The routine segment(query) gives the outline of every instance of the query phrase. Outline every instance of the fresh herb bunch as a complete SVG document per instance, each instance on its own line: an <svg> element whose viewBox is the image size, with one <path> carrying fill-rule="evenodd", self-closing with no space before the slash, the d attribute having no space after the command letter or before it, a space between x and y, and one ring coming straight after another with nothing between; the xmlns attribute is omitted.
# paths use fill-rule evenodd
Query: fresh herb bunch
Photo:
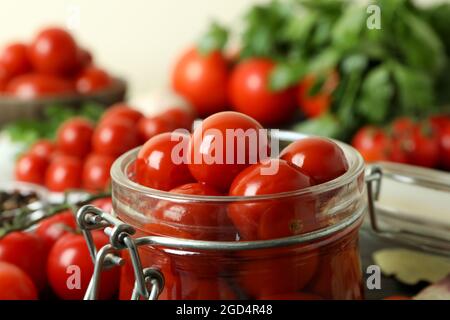
<svg viewBox="0 0 450 320"><path fill-rule="evenodd" d="M104 110L104 107L96 103L86 103L78 110L58 105L55 105L47 107L44 112L44 116L42 120L21 120L8 124L4 129L5 131L14 142L19 142L28 145L39 139L43 138L54 139L58 128L62 122L75 116L79 116L84 117L92 121L97 122Z"/></svg>
<svg viewBox="0 0 450 320"><path fill-rule="evenodd" d="M268 85L275 91L297 85L305 75L313 73L319 80L332 70L338 71L340 79L339 84L333 95L333 102L328 112L317 118L305 121L295 126L296 130L316 134L326 134L335 138L348 139L359 126L366 124L383 124L400 115L421 116L437 111L437 106L450 100L449 90L450 85L449 66L450 44L450 3L425 9L418 7L410 0L376 0L369 3L380 8L380 29L368 29L367 21L374 14L368 10L368 4L363 6L347 0L282 0L252 7L245 15L242 33L240 37L240 60L252 57L267 57L277 62L277 66L273 71ZM223 48L228 35L223 25L218 31L216 24L216 32L208 32L208 43L214 43L219 45L209 46L210 50ZM308 94L313 95L322 82L318 81ZM213 42L214 33L218 38Z"/></svg>

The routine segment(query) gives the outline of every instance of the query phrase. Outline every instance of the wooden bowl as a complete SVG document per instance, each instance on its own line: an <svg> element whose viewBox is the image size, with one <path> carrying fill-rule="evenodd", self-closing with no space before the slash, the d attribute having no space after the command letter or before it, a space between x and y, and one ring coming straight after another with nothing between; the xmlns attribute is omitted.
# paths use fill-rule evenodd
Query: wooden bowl
<svg viewBox="0 0 450 320"><path fill-rule="evenodd" d="M88 95L82 95L78 94L40 98L38 99L28 100L7 96L0 96L0 127L10 122L23 119L41 119L47 106L56 105L76 109L87 102L95 102L106 107L118 102L124 101L127 87L126 83L123 79L115 78L112 84L107 88Z"/></svg>

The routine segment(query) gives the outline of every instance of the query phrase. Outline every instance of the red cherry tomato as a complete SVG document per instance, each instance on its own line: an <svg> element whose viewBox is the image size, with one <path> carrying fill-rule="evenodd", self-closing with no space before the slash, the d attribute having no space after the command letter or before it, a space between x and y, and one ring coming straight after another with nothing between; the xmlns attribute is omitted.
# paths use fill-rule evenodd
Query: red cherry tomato
<svg viewBox="0 0 450 320"><path fill-rule="evenodd" d="M112 200L111 197L105 197L107 198L102 198L94 200L91 204L104 211L104 212L111 213L112 213L113 208L112 204Z"/></svg>
<svg viewBox="0 0 450 320"><path fill-rule="evenodd" d="M5 90L8 83L10 79L10 77L6 70L6 69L1 63L0 65L0 92L2 92Z"/></svg>
<svg viewBox="0 0 450 320"><path fill-rule="evenodd" d="M264 240L290 236L310 231L315 228L315 201L306 197L300 199L292 197L273 200L237 203L229 205L229 216L238 230L242 240ZM293 167L283 160L271 159L258 164L253 165L240 173L233 182L230 188L230 196L251 196L273 194L303 189L312 185L311 178Z"/></svg>
<svg viewBox="0 0 450 320"><path fill-rule="evenodd" d="M93 272L94 266L89 253L87 245L83 236L76 234L66 234L55 243L49 254L47 266L47 272L50 285L59 298L66 300L82 300L87 288ZM100 284L99 299L110 299L116 292L118 288L119 274L119 268L113 268L103 272L100 279ZM95 231L92 234L94 243L97 249L99 249L110 242L108 238L103 232Z"/></svg>
<svg viewBox="0 0 450 320"><path fill-rule="evenodd" d="M359 130L353 138L352 144L361 154L366 162L373 162L378 161L389 160L389 145L390 143L389 138L383 130L372 126L365 126Z"/></svg>
<svg viewBox="0 0 450 320"><path fill-rule="evenodd" d="M74 39L67 31L59 28L48 28L41 31L32 42L29 49L29 57L34 69L40 73L63 75L70 73L77 67L78 57L78 49Z"/></svg>
<svg viewBox="0 0 450 320"><path fill-rule="evenodd" d="M35 99L35 98L70 94L74 92L74 86L70 81L56 76L36 73L31 73L29 74L25 74L12 79L8 84L5 91L8 94L21 99Z"/></svg>
<svg viewBox="0 0 450 320"><path fill-rule="evenodd" d="M207 205L195 203L186 203L171 201L161 200L150 214L152 218L162 224L166 224L175 226L184 231L192 235L192 238L202 240L228 240L233 241L236 237L236 232L231 222L228 217L226 208L220 205ZM220 196L221 194L215 190L203 184L197 183L189 183L170 190L170 192L175 193L189 195L214 196Z"/></svg>
<svg viewBox="0 0 450 320"><path fill-rule="evenodd" d="M138 183L148 187L166 191L183 184L189 183L194 181L186 163L186 153L189 140L189 136L184 135L177 133L164 133L153 137L144 144L137 157L136 164L136 179Z"/></svg>
<svg viewBox="0 0 450 320"><path fill-rule="evenodd" d="M115 118L100 123L94 131L93 140L93 150L97 153L117 157L126 152L138 146L139 142L136 128L132 122L123 119Z"/></svg>
<svg viewBox="0 0 450 320"><path fill-rule="evenodd" d="M57 134L57 139L56 141L58 149L65 154L81 158L83 158L90 152L91 148L91 143L92 137L94 130L94 126L89 120L82 118L77 117L68 120L63 123L59 128Z"/></svg>
<svg viewBox="0 0 450 320"><path fill-rule="evenodd" d="M84 48L78 48L77 55L77 68L75 68L75 71L77 71L90 66L93 64L93 57L90 51Z"/></svg>
<svg viewBox="0 0 450 320"><path fill-rule="evenodd" d="M174 125L170 120L160 116L155 116L153 117L144 117L140 119L137 125L137 129L139 134L139 138L142 143L144 143L153 137L159 134L174 131L172 130L178 129Z"/></svg>
<svg viewBox="0 0 450 320"><path fill-rule="evenodd" d="M74 214L68 210L48 218L41 222L36 229L36 233L40 238L44 240L47 251L49 251L57 240L67 233L70 233L76 230L77 226Z"/></svg>
<svg viewBox="0 0 450 320"><path fill-rule="evenodd" d="M439 131L445 128L450 122L450 115L448 114L439 114L437 115L431 116L429 119L429 121L434 128L435 130Z"/></svg>
<svg viewBox="0 0 450 320"><path fill-rule="evenodd" d="M112 79L109 74L105 71L99 68L92 66L90 66L81 71L81 72L77 77L75 81L76 88L79 93L83 94L87 94L95 92L106 88L111 85Z"/></svg>
<svg viewBox="0 0 450 320"><path fill-rule="evenodd" d="M190 49L179 59L175 66L172 76L172 85L175 91L187 99L193 106L201 118L227 109L227 84L229 72L227 62L223 55L217 51L204 55L200 53L195 49Z"/></svg>
<svg viewBox="0 0 450 320"><path fill-rule="evenodd" d="M47 159L41 157L34 154L23 154L18 160L15 166L15 180L26 182L38 184L44 184L45 178L45 173L49 164Z"/></svg>
<svg viewBox="0 0 450 320"><path fill-rule="evenodd" d="M260 300L324 300L319 296L314 294L308 293L298 292L295 292L291 293L287 293L271 295L260 297Z"/></svg>
<svg viewBox="0 0 450 320"><path fill-rule="evenodd" d="M114 119L118 118L122 120L127 120L135 124L143 117L143 114L137 110L126 104L122 103L117 103L112 106L106 110L106 111L103 115L100 121L101 123Z"/></svg>
<svg viewBox="0 0 450 320"><path fill-rule="evenodd" d="M284 249L277 249L277 251L270 249L263 252L246 252L240 255L243 262L239 265L238 279L239 283L249 297L253 299L262 299L273 296L292 294L305 288L315 274L318 265L319 257L317 250L305 251L303 254L290 252Z"/></svg>
<svg viewBox="0 0 450 320"><path fill-rule="evenodd" d="M159 115L163 118L167 119L173 123L176 129L181 128L188 129L186 130L191 130L192 128L193 123L195 119L195 116L193 112L189 110L185 110L180 108L172 108L162 113Z"/></svg>
<svg viewBox="0 0 450 320"><path fill-rule="evenodd" d="M51 141L47 139L41 139L32 144L28 152L29 154L33 154L41 157L45 159L50 160L56 148L55 144Z"/></svg>
<svg viewBox="0 0 450 320"><path fill-rule="evenodd" d="M440 157L439 148L439 138L438 133L429 123L425 123L419 125L414 128L412 135L412 143L410 157L410 162L415 165L433 168L437 166L439 162L439 155Z"/></svg>
<svg viewBox="0 0 450 320"><path fill-rule="evenodd" d="M223 279L197 278L190 274L181 277L181 299L186 300L236 300L239 298L227 282Z"/></svg>
<svg viewBox="0 0 450 320"><path fill-rule="evenodd" d="M71 156L64 155L60 155L52 160L47 170L45 178L45 184L48 189L55 192L63 192L70 189L79 189L81 186L82 168L82 164L81 160L75 157Z"/></svg>
<svg viewBox="0 0 450 320"><path fill-rule="evenodd" d="M315 275L308 285L308 291L312 293L317 294L325 299L340 300L359 300L363 298L362 278L361 265L357 243L357 230L347 234L344 238L340 235L326 247L322 247L319 265Z"/></svg>
<svg viewBox="0 0 450 320"><path fill-rule="evenodd" d="M24 271L32 279L38 290L42 290L46 285L46 274L45 270L46 264L47 254L44 241L35 234L27 232L13 232L0 239L0 261L10 263L15 265Z"/></svg>
<svg viewBox="0 0 450 320"><path fill-rule="evenodd" d="M393 121L392 125L391 126L391 133L393 138L396 139L402 139L411 135L415 125L414 121L412 119L405 117L400 117Z"/></svg>
<svg viewBox="0 0 450 320"><path fill-rule="evenodd" d="M311 74L306 76L300 83L297 90L297 102L300 108L305 115L310 118L318 117L324 113L330 108L332 100L332 93L336 88L339 81L339 77L336 71L332 71L324 81L318 93L311 95L310 91L311 91L314 86L316 86L317 76Z"/></svg>
<svg viewBox="0 0 450 320"><path fill-rule="evenodd" d="M21 43L13 43L4 48L0 55L0 63L5 69L9 76L9 77L13 77L29 72L31 68L30 63L28 59L27 46Z"/></svg>
<svg viewBox="0 0 450 320"><path fill-rule="evenodd" d="M251 164L257 163L260 159L264 159L268 157L269 153L268 139L265 131L257 121L243 114L229 111L216 114L209 117L194 131L189 147L189 168L193 176L200 182L205 183L222 192L227 192L233 180L240 172Z"/></svg>
<svg viewBox="0 0 450 320"><path fill-rule="evenodd" d="M111 181L110 176L110 170L115 158L107 155L93 154L89 155L84 164L83 171L83 187L90 191L100 191L108 189Z"/></svg>
<svg viewBox="0 0 450 320"><path fill-rule="evenodd" d="M30 278L26 273L16 266L12 264L4 262L0 262L0 300L37 300L38 298L37 290L35 286Z"/></svg>
<svg viewBox="0 0 450 320"><path fill-rule="evenodd" d="M441 164L444 169L449 170L450 170L450 122L449 122L446 127L441 130L439 138L440 149L441 159Z"/></svg>
<svg viewBox="0 0 450 320"><path fill-rule="evenodd" d="M348 168L348 163L342 150L337 144L330 140L323 138L305 138L292 143L284 149L280 155L280 158L296 166L303 172L311 177L316 184L320 184L334 179L344 174Z"/></svg>
<svg viewBox="0 0 450 320"><path fill-rule="evenodd" d="M291 118L295 109L295 99L294 92L290 89L277 92L274 92L269 89L269 76L275 65L271 60L257 58L247 60L237 65L231 75L229 85L229 94L231 103L234 110L241 112L250 116L258 121L264 126L281 124Z"/></svg>

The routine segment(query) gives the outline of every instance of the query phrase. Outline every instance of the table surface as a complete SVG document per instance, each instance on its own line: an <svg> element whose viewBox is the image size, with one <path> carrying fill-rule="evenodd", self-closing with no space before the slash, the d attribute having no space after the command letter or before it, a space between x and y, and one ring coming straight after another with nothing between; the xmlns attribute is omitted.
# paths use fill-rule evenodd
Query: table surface
<svg viewBox="0 0 450 320"><path fill-rule="evenodd" d="M418 293L418 292L429 284L422 282L412 286L410 285L403 284L392 277L381 276L381 289L375 289L369 290L365 284L368 276L365 271L369 265L373 265L374 263L372 256L373 253L380 249L393 248L401 248L402 245L388 240L382 239L378 237L369 231L363 229L360 232L360 247L362 267L363 269L365 294L365 298L369 300L378 300L386 297L395 295L408 296L412 296Z"/></svg>

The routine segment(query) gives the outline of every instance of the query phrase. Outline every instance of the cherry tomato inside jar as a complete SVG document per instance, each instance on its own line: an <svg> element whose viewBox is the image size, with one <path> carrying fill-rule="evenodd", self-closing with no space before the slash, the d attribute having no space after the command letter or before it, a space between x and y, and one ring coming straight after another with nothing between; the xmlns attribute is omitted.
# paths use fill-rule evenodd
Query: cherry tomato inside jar
<svg viewBox="0 0 450 320"><path fill-rule="evenodd" d="M186 183L195 182L187 166L187 157L186 153L189 142L189 136L174 132L172 133L165 133L155 136L146 142L138 154L136 162L136 181L141 184L148 187L166 191Z"/></svg>
<svg viewBox="0 0 450 320"><path fill-rule="evenodd" d="M348 163L342 150L337 144L330 140L322 138L306 138L295 141L285 148L280 155L280 158L290 163L312 178L315 184L319 184L333 180L342 175L348 170Z"/></svg>
<svg viewBox="0 0 450 320"><path fill-rule="evenodd" d="M211 116L204 120L201 126L195 129L189 146L189 169L193 176L201 183L205 183L222 192L227 192L234 178L245 168L269 156L269 149L267 133L257 121L243 114L235 112L222 112Z"/></svg>
<svg viewBox="0 0 450 320"><path fill-rule="evenodd" d="M229 215L238 230L242 240L263 240L279 238L305 233L316 228L315 221L315 198L306 196L301 198L286 198L251 201L237 201L229 206ZM277 159L270 159L260 164L256 164L242 171L235 179L230 189L230 196L244 196L273 195L284 192L300 190L312 186L312 179L283 160Z"/></svg>
<svg viewBox="0 0 450 320"><path fill-rule="evenodd" d="M159 223L173 225L186 232L192 235L192 239L205 240L235 240L236 236L236 231L228 217L226 207L221 205L209 204L189 203L164 200L161 200L152 211L149 216L153 220ZM184 195L221 196L221 193L203 184L197 183L189 183L170 190L170 192Z"/></svg>

